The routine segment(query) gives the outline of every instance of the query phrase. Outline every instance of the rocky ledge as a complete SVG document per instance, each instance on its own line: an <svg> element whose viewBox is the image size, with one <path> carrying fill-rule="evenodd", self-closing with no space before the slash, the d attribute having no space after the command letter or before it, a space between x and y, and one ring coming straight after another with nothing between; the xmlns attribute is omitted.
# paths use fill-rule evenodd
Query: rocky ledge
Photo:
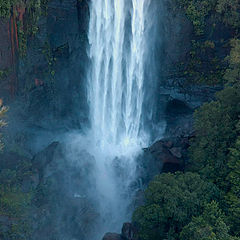
<svg viewBox="0 0 240 240"><path fill-rule="evenodd" d="M136 230L132 223L124 223L122 229L121 234L113 233L106 233L102 240L138 240L136 234Z"/></svg>

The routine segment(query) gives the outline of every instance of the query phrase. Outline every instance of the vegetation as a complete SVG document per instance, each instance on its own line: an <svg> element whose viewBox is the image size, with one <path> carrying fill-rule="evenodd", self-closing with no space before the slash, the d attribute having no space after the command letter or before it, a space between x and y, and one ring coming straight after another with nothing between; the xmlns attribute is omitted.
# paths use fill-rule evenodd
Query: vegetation
<svg viewBox="0 0 240 240"><path fill-rule="evenodd" d="M150 184L146 192L146 205L137 209L133 216L133 221L136 222L139 230L139 238L145 240L165 239L167 234L167 239L178 239L182 228L190 222L192 217L197 216L203 212L204 204L213 200L213 199L218 200L220 196L220 193L218 189L213 183L202 180L198 174L192 173L188 173L184 174L180 173L174 174L163 174L155 178Z"/></svg>
<svg viewBox="0 0 240 240"><path fill-rule="evenodd" d="M194 113L196 137L192 141L189 150L189 161L184 173L164 174L156 177L150 184L145 193L147 202L133 213L133 221L138 230L138 236L140 240L161 240L165 239L178 240L235 240L240 239L240 120L240 43L239 35L240 25L240 1L218 0L205 1L201 0L176 0L177 6L183 9L186 15L192 23L194 28L194 35L192 41L192 48L185 63L180 63L180 74L184 76L188 84L205 84L214 85L221 84L225 88L216 94L216 100L206 103ZM220 29L225 29L229 32L223 40L212 36ZM223 48L228 49L222 54L218 54Z"/></svg>
<svg viewBox="0 0 240 240"><path fill-rule="evenodd" d="M205 104L196 111L194 116L195 120L194 126L196 134L189 149L189 160L184 173L178 172L174 174L165 173L155 177L145 192L146 202L133 213L133 221L136 226L140 240L236 240L240 240L240 40L239 36L240 26L240 0L175 0L177 10L181 8L192 24L194 31L191 42L192 46L184 62L179 63L179 75L183 76L187 84L195 84L220 85L224 89L217 93L214 101ZM32 177L33 171L30 161L23 160L17 163L14 168L0 168L0 215L6 217L10 223L7 229L0 228L0 239L28 239L31 232L31 219L30 214L33 204L46 201L46 195L43 185L38 190L30 188L24 190L24 181ZM27 49L27 39L38 31L37 23L41 14L46 14L47 0L0 0L0 18L14 18L17 22L17 30L20 56L25 56ZM48 66L46 74L51 77L49 83L50 95L54 96L54 65L56 60L47 41L42 50ZM6 124L3 118L7 111L0 101L0 131ZM25 22L19 17L22 7L26 13L27 21ZM0 71L0 79L6 76L6 71ZM217 36L221 31L225 32L224 36ZM0 140L0 151L4 147Z"/></svg>
<svg viewBox="0 0 240 240"><path fill-rule="evenodd" d="M136 210L133 216L133 220L139 230L139 236L141 240L147 240L178 239L182 240L193 239L216 240L239 239L240 235L240 142L239 134L240 128L239 116L240 112L240 98L239 83L229 85L217 95L215 101L203 105L195 114L195 123L196 137L192 142L189 150L190 160L185 173L167 174L163 174L155 178L146 191L146 204Z"/></svg>
<svg viewBox="0 0 240 240"><path fill-rule="evenodd" d="M240 4L238 0L231 1L227 0L175 0L176 7L177 9L181 8L192 23L194 30L194 35L192 41L192 48L185 61L179 64L179 75L185 77L188 83L213 85L226 83L226 79L223 76L226 70L227 66L225 59L229 52L230 48L237 44L236 38L238 35L240 28ZM218 34L223 31L225 35Z"/></svg>
<svg viewBox="0 0 240 240"><path fill-rule="evenodd" d="M31 206L31 202L33 195L33 191L23 191L21 183L22 183L24 174L26 177L26 173L19 170L2 169L0 172L0 215L4 216L8 219L9 223L9 227L6 229L0 229L0 237L4 239L27 239L30 234L30 216L29 214ZM17 169L20 167L18 165Z"/></svg>
<svg viewBox="0 0 240 240"><path fill-rule="evenodd" d="M26 55L27 47L27 41L28 37L35 35L38 31L38 21L41 15L45 15L47 12L47 6L48 0L0 0L0 18L4 18L7 19L11 17L13 19L12 24L10 31L16 31L15 35L17 36L16 42L17 41L18 52L20 57L24 57ZM25 15L26 19L23 18L23 15Z"/></svg>
<svg viewBox="0 0 240 240"><path fill-rule="evenodd" d="M229 234L229 228L224 221L225 217L218 205L218 203L214 201L210 202L212 203L206 204L206 205L203 212L200 216L196 217L193 217L191 222L183 228L183 229L180 235L180 240L229 240L238 239L233 237Z"/></svg>
<svg viewBox="0 0 240 240"><path fill-rule="evenodd" d="M0 228L0 239L6 239L27 240L30 233L30 229L29 214L33 193L32 189L24 190L23 191L22 184L25 178L31 174L31 168L29 162L24 161L19 163L12 169L1 167L0 170L0 216L6 219L8 228L1 223ZM0 128L4 127L7 123L3 119L7 111L7 107L1 106L0 113ZM0 151L3 151L4 144L0 141ZM2 101L0 101L0 105L2 105Z"/></svg>

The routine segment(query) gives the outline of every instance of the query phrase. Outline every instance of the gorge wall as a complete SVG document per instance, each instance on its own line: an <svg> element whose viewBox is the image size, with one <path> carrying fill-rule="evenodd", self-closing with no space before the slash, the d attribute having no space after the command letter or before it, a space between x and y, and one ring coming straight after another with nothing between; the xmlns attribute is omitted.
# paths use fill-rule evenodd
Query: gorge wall
<svg viewBox="0 0 240 240"><path fill-rule="evenodd" d="M97 189L96 184L97 180L94 172L98 168L94 151L89 149L94 140L93 138L84 139L78 137L79 133L86 135L86 130L90 123L89 114L90 110L87 101L87 90L85 81L90 63L88 56L88 41L87 37L90 13L88 1L66 0L51 0L48 4L47 16L41 16L38 22L38 31L35 36L28 36L26 57L19 57L17 51L12 49L17 47L16 37L12 38L12 34L7 34L11 21L0 20L0 52L0 69L13 69L1 78L0 92L5 104L10 106L8 117L9 126L5 129L6 139L6 152L1 155L1 159L11 159L12 166L23 159L31 164L31 174L21 182L26 191L33 189L38 192L32 207L34 224L33 229L32 239L78 239L82 240L92 238L99 234L99 227L103 219L99 214L97 202L93 193ZM157 84L156 89L156 110L152 118L155 124L154 134L152 140L158 140L164 136L168 139L157 141L139 157L137 169L138 178L133 184L132 188L134 192L134 208L142 202L142 191L154 175L162 171L162 164L171 164L178 165L180 169L184 165L186 147L192 135L192 117L194 109L214 97L215 88L196 85L186 88L184 84L184 78L176 74L176 64L185 60L186 56L190 50L193 31L192 25L181 10L174 9L174 1L161 1L160 21L151 30L159 33L155 49L151 50L155 61L150 63L156 66L154 78ZM121 180L128 174L121 166L117 157L112 163ZM163 122L166 126L166 132L160 134ZM152 65L147 67L152 70ZM159 1L153 1L156 5Z"/></svg>

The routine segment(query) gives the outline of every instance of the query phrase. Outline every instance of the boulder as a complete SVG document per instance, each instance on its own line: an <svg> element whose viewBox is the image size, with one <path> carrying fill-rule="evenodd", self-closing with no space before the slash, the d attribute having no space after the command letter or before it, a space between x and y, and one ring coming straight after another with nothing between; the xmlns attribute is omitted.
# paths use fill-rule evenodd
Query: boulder
<svg viewBox="0 0 240 240"><path fill-rule="evenodd" d="M183 157L182 156L182 152L181 154L182 148L180 147L174 147L170 149L171 154L176 157L179 158Z"/></svg>
<svg viewBox="0 0 240 240"><path fill-rule="evenodd" d="M59 142L53 142L46 148L40 152L36 154L32 160L34 167L35 165L37 169L42 170L49 164L53 161L54 157L57 153L57 149L59 146L60 145Z"/></svg>
<svg viewBox="0 0 240 240"><path fill-rule="evenodd" d="M134 227L132 223L124 223L122 229L122 238L125 240L137 240L137 231L135 227Z"/></svg>
<svg viewBox="0 0 240 240"><path fill-rule="evenodd" d="M161 139L148 148L147 151L148 152L153 156L156 162L167 163L175 163L180 164L181 152L181 147L172 147L174 142L168 139Z"/></svg>
<svg viewBox="0 0 240 240"><path fill-rule="evenodd" d="M179 135L175 137L168 138L164 138L157 141L149 147L144 149L144 156L143 158L145 162L143 162L143 170L147 171L147 181L151 180L156 174L160 174L162 172L171 172L182 171L187 161L187 150L190 145L189 143L190 139L194 137L194 133L192 132L188 135Z"/></svg>
<svg viewBox="0 0 240 240"><path fill-rule="evenodd" d="M102 240L124 240L121 236L120 234L114 233L106 233L103 238Z"/></svg>

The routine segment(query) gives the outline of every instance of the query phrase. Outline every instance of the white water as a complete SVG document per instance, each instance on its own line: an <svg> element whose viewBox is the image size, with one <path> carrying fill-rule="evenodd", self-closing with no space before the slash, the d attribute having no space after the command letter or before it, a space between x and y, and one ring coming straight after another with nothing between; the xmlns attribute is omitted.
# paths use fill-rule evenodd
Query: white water
<svg viewBox="0 0 240 240"><path fill-rule="evenodd" d="M89 55L92 62L92 67L89 78L88 86L92 128L94 135L102 146L108 143L115 144L127 144L133 141L140 140L139 136L143 134L143 121L142 121L144 94L144 59L146 52L147 39L145 35L148 26L146 18L151 0L94 0L91 5L90 14L89 39L90 47L90 51ZM131 25L130 34L126 26ZM131 16L130 22L128 22L129 12Z"/></svg>
<svg viewBox="0 0 240 240"><path fill-rule="evenodd" d="M148 39L151 26L150 21L147 21L151 0L93 0L90 6L89 41L89 57L91 61L88 78L88 98L90 110L91 131L91 135L95 142L94 153L98 168L97 179L97 188L100 204L99 209L102 219L101 234L107 231L119 231L122 223L132 214L127 210L133 196L129 188L131 184L135 179L135 167L134 158L143 145L147 145L149 140L148 133L144 128L146 118L151 118L151 106L145 101L154 95L153 88L150 78L146 80L147 72L151 70L146 68L146 60L149 53Z"/></svg>

